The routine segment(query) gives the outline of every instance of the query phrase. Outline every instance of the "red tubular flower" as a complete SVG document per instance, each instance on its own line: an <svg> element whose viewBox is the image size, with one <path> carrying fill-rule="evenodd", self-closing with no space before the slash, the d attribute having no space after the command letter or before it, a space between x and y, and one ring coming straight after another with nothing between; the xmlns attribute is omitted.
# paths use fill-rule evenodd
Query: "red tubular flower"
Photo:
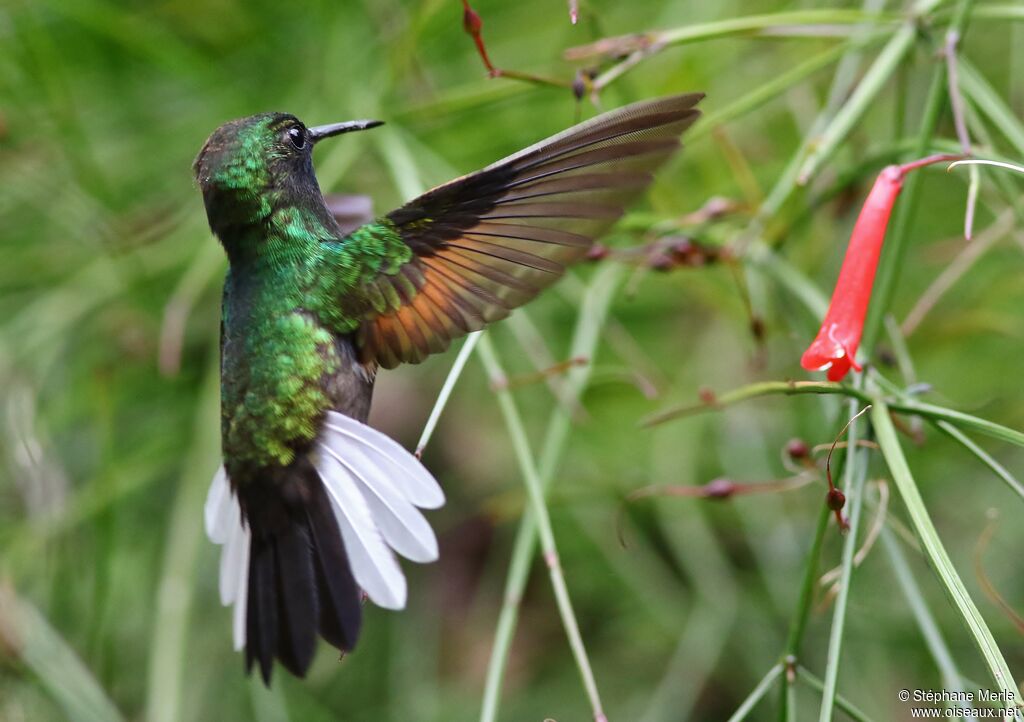
<svg viewBox="0 0 1024 722"><path fill-rule="evenodd" d="M801 357L801 366L808 371L826 371L829 381L840 381L852 368L857 371L862 370L856 358L883 242L893 205L901 190L904 178L909 171L934 163L953 159L958 156L936 155L899 166L889 166L882 170L864 204L854 227L829 308L817 336Z"/></svg>

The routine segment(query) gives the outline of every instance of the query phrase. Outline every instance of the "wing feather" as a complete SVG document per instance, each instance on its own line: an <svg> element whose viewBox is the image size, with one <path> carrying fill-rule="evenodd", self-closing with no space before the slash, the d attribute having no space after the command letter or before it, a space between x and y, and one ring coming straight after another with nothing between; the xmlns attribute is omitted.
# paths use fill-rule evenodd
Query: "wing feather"
<svg viewBox="0 0 1024 722"><path fill-rule="evenodd" d="M556 281L569 265L584 257L594 240L620 218L628 204L648 186L656 169L680 147L679 136L700 116L695 106L703 94L687 94L632 104L582 123L476 172L437 187L348 237L340 246L364 240L378 244L383 237L412 255L396 268L384 267L352 294L356 315L362 319L355 337L362 362L389 368L404 362L417 362L448 347L453 339L502 318Z"/></svg>

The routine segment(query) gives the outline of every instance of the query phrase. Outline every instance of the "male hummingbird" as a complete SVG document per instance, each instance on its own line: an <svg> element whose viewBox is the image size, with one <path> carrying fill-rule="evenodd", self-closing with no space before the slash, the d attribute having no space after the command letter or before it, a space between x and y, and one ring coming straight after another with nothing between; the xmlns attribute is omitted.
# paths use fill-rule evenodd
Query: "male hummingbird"
<svg viewBox="0 0 1024 722"><path fill-rule="evenodd" d="M210 136L193 164L211 226L230 260L223 292L221 338L221 426L223 465L213 480L204 512L208 537L222 546L219 587L223 604L232 604L235 649L245 647L247 670L257 661L268 685L275 657L292 673L303 677L312 661L318 635L342 651L354 648L361 626L361 591L379 607L404 608L407 584L392 551L419 563L437 559L436 536L418 508L439 508L445 500L439 485L412 454L366 424L376 371L446 350L452 340L502 318L558 279L566 266L584 257L595 239L621 216L625 205L648 187L654 170L680 147L679 136L697 119L700 93L639 102L596 117L476 172L445 184L352 232L344 234L328 210L312 167L312 148L324 138L377 126L378 121L353 121L309 128L289 113L265 113L226 123Z"/></svg>

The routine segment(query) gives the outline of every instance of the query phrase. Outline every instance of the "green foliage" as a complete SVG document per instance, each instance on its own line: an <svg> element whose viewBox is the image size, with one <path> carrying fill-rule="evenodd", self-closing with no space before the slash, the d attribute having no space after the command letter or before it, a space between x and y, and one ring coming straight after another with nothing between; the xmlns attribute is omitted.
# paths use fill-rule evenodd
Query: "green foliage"
<svg viewBox="0 0 1024 722"><path fill-rule="evenodd" d="M778 2L585 3L573 27L560 0L475 3L494 64L570 83L577 66L562 59L562 50L610 36L656 29L658 43L603 62L595 79L603 108L674 91L705 90L705 121L607 245L642 249L581 270L488 334L485 350L509 381L500 405L480 364L467 363L423 456L449 494L448 506L430 517L441 538L441 563L410 566L410 605L401 615L371 608L358 650L340 663L324 648L304 682L278 674L271 692L244 676L217 593L215 547L202 538L201 501L219 460L218 339L223 253L209 233L189 166L210 131L230 118L283 109L311 123L375 116L389 125L325 143L314 156L323 190L370 194L381 212L429 185L472 171L593 113L565 88L486 76L453 0L290 3L180 0L153 5L102 0L12 0L0 13L0 385L0 719L463 720L490 708L500 720L587 719L591 707L577 670L589 667L609 720L725 720L740 708L754 718L904 719L900 688L994 688L991 678L1024 669L1020 630L990 597L993 588L1018 612L1024 604L1020 486L1024 393L1016 375L1024 330L1020 180L995 169L981 168L976 229L1004 228L969 264L962 235L968 173L921 172L900 198L864 343L874 365L859 386L789 385L807 377L797 362L818 324L860 202L883 164L958 148L941 52L950 23L962 25L958 82L976 155L1019 162L1024 151L1024 17L1010 4L926 2L799 10ZM422 429L455 354L381 375L372 422L411 447ZM824 509L824 459L796 470L779 454L791 437L829 446L858 408L876 406L853 426L862 451L833 457L833 474L847 489L855 530L844 538ZM765 481L803 470L814 482L787 493L623 500L641 486ZM649 243L684 234L738 260L653 272ZM665 408L697 405L703 412L646 429L637 422ZM533 504L546 552L557 547L562 582L533 559L537 534ZM536 370L579 355L590 363L536 379ZM834 598L818 579L836 564L844 586ZM992 542L972 557L993 512L1000 519ZM724 214L693 215L715 197L730 199ZM886 522L865 557L857 554L882 513ZM947 268L954 274L936 296L932 284ZM570 649L562 623L579 628ZM873 480L887 480L888 505Z"/></svg>

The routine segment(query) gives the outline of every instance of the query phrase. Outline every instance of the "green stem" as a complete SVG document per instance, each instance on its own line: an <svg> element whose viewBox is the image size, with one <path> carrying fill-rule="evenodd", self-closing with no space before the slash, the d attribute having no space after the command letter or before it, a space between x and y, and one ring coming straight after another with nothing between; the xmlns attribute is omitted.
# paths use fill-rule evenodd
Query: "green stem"
<svg viewBox="0 0 1024 722"><path fill-rule="evenodd" d="M566 59L576 61L601 56L620 57L633 52L703 41L732 36L758 34L770 30L774 34L783 33L785 28L797 26L858 25L868 21L877 22L883 21L898 22L897 16L863 12L859 10L839 9L810 9L749 16L691 24L675 28L607 38L591 43L570 48L564 54ZM800 32L799 37L807 37L806 32ZM929 0L928 5L938 4L933 0Z"/></svg>
<svg viewBox="0 0 1024 722"><path fill-rule="evenodd" d="M799 601L791 623L784 654L786 660L798 660L801 645L811 613L818 574L817 572L822 547L832 511L824 503L820 511L814 539L806 563ZM794 686L788 675L784 682L784 691L780 713L780 719L788 721L795 717ZM840 473L845 479L849 479L850 460L854 457L849 453L842 455ZM850 426L849 449L856 449L855 429L857 424L855 420ZM853 399L849 404L849 414L852 418L857 412L857 400ZM850 486L848 480L846 487Z"/></svg>
<svg viewBox="0 0 1024 722"><path fill-rule="evenodd" d="M872 722L870 718L849 701L840 695L836 695L835 700L835 705L849 717L857 722ZM817 691L822 692L824 688L823 682L804 667L800 666L797 669L797 674L799 678Z"/></svg>
<svg viewBox="0 0 1024 722"><path fill-rule="evenodd" d="M836 120L837 110L844 99L849 96L858 76L861 59L860 50L855 44L842 58L835 72L825 107L814 120L800 145L789 161L770 192L746 227L740 234L735 244L743 255L758 243L770 243L781 236L773 230L769 239L763 237L772 220L776 218L795 196L798 189L798 177L801 166L813 151L822 133L827 131ZM866 40L874 36L876 31L869 27L862 30L858 29L857 40ZM865 0L865 8L870 7L873 0ZM866 13L864 17L879 16L874 13Z"/></svg>
<svg viewBox="0 0 1024 722"><path fill-rule="evenodd" d="M849 99L816 142L815 146L801 166L796 179L800 185L805 185L813 178L824 163L829 160L873 103L876 97L894 73L912 47L917 34L917 28L914 23L908 22L901 26L882 50Z"/></svg>
<svg viewBox="0 0 1024 722"><path fill-rule="evenodd" d="M998 691L1008 691L1017 706L1024 705L1013 677L991 632L970 596L949 557L931 520L905 458L890 416L889 406L879 400L870 411L878 443L896 486L906 506L914 528L921 542L927 557L985 660Z"/></svg>
<svg viewBox="0 0 1024 722"><path fill-rule="evenodd" d="M1007 469L952 423L947 420L932 419L929 421L941 431L959 443L976 457L1009 486L1012 491L1024 500L1024 485ZM906 348L898 329L894 329L890 336L898 356L903 353L904 359L900 365L906 367L905 383L914 383L916 379ZM913 398L879 373L871 373L872 380L888 393L903 401L913 403Z"/></svg>
<svg viewBox="0 0 1024 722"><path fill-rule="evenodd" d="M558 609L592 709L595 722L607 722L590 663L579 629L563 574L549 514L546 506L544 486L541 480L520 414L510 391L499 386L507 379L490 339L486 336L481 338L478 349L481 360L491 380L499 389L495 393L510 436L527 491L533 515L536 520L540 542L548 569Z"/></svg>
<svg viewBox="0 0 1024 722"><path fill-rule="evenodd" d="M826 505L822 505L820 510L814 538L807 556L798 604L790 628L785 649L785 656L798 656L801 643L812 611L815 587L818 576L818 568L822 546L832 513Z"/></svg>
<svg viewBox="0 0 1024 722"><path fill-rule="evenodd" d="M857 548L857 535L863 504L863 488L867 474L868 460L866 451L855 451L849 455L846 468L844 488L851 506L849 528L843 546L838 594L835 603L829 643L819 718L819 722L830 722L834 711L839 668L854 562L854 558ZM852 448L856 449L859 425L855 422L849 426L848 440Z"/></svg>
<svg viewBox="0 0 1024 722"><path fill-rule="evenodd" d="M1010 487L1010 489L1024 500L1024 485L1003 466L966 435L950 423L946 421L936 421L935 425L942 431L958 442L974 455Z"/></svg>
<svg viewBox="0 0 1024 722"><path fill-rule="evenodd" d="M958 65L960 86L976 107L980 109L1008 140L1017 154L1024 156L1024 125L1012 109L998 94L974 65L964 58L960 58Z"/></svg>
<svg viewBox="0 0 1024 722"><path fill-rule="evenodd" d="M517 624L519 607L521 600L522 588L526 584L518 580L525 580L528 576L535 552L537 529L532 515L524 514L515 538L506 584L502 607L495 627L494 642L487 670L480 718L481 722L495 722L500 698L501 686L508 657Z"/></svg>
<svg viewBox="0 0 1024 722"><path fill-rule="evenodd" d="M884 38L886 34L879 32L873 32L865 37L852 39L837 45L816 55L773 78L753 91L715 111L708 113L702 120L687 136L687 142L692 143L698 139L712 133L715 128L755 110L763 104L779 97L781 93L835 62L853 49L861 49Z"/></svg>
<svg viewBox="0 0 1024 722"><path fill-rule="evenodd" d="M796 722L796 689L795 680L790 681L788 672L783 690L783 694L784 706L782 710L782 719L786 722Z"/></svg>
<svg viewBox="0 0 1024 722"><path fill-rule="evenodd" d="M882 397L864 392L847 385L831 382L803 381L769 381L747 385L718 396L712 402L676 406L658 412L641 421L644 426L654 425L697 413L720 409L736 403L754 398L773 395L799 395L812 394L841 395L857 399L866 404L883 403ZM900 413L919 416L936 421L946 421L958 427L965 428L1020 446L1024 446L1024 433L1016 430L975 416L942 407L910 400L884 402L890 410Z"/></svg>
<svg viewBox="0 0 1024 722"><path fill-rule="evenodd" d="M814 317L816 325L827 311L829 300L819 287L804 274L771 249L766 243L754 242L749 247L746 256L747 261L777 282L786 289L808 309Z"/></svg>
<svg viewBox="0 0 1024 722"><path fill-rule="evenodd" d="M437 398L422 432L415 453L418 458L429 442L444 409L456 384L460 377L469 358L484 332L479 330L469 335L461 347Z"/></svg>
<svg viewBox="0 0 1024 722"><path fill-rule="evenodd" d="M870 396L850 386L832 382L804 381L769 381L750 384L716 396L712 400L695 404L687 404L671 407L655 413L641 420L642 426L648 427L693 414L711 410L718 410L736 403L758 397L773 395L803 395L807 394L840 395L859 399L865 403L870 403Z"/></svg>
<svg viewBox="0 0 1024 722"><path fill-rule="evenodd" d="M1012 443L1019 446L1024 446L1024 433L996 423L974 416L942 407L918 402L907 402L903 403L890 403L889 408L904 413L914 414L936 421L946 421L956 426L974 430L991 437Z"/></svg>
<svg viewBox="0 0 1024 722"><path fill-rule="evenodd" d="M515 538L503 599L503 604L496 626L494 644L488 666L480 718L481 722L492 722L496 720L504 671L518 619L519 607L537 545L538 529L534 516L528 509L524 514ZM605 265L595 276L584 296L569 355L592 359L590 364L573 368L568 372L564 391L566 399L577 401L588 383L593 364L594 354L615 291L623 276L624 269L617 265ZM565 449L571 428L571 418L565 406L559 405L552 412L545 435L545 443L540 460L540 480L545 488L550 485Z"/></svg>
<svg viewBox="0 0 1024 722"><path fill-rule="evenodd" d="M823 133L817 138L813 148L801 166L796 179L800 185L808 183L817 173L820 168L834 153L846 139L858 121L872 105L877 95L894 74L913 45L918 33L918 17L931 12L941 0L919 0L912 9L910 15L894 34L867 71L840 111L836 114Z"/></svg>
<svg viewBox="0 0 1024 722"><path fill-rule="evenodd" d="M822 547L832 513L826 504L821 504L815 535L807 555L798 603L791 621L783 659L797 659L813 606L814 595ZM783 693L781 698L780 719L786 721L792 719L795 713L793 696L794 686L787 675L783 682Z"/></svg>
<svg viewBox="0 0 1024 722"><path fill-rule="evenodd" d="M784 667L783 663L777 663L768 672L728 720L728 722L742 722L750 712L762 699L775 681L783 671Z"/></svg>
<svg viewBox="0 0 1024 722"><path fill-rule="evenodd" d="M990 4L986 3L974 7L971 12L971 20L980 20L1019 21L1024 21L1024 6L1017 4ZM950 12L950 8L945 8L936 12L933 17L939 19Z"/></svg>
<svg viewBox="0 0 1024 722"><path fill-rule="evenodd" d="M829 8L792 11L736 18L701 24L695 24L650 34L656 44L673 45L734 35L760 32L788 26L811 25L828 25L843 24L858 25L866 22L897 21L895 16L878 13L866 13L860 10L838 9Z"/></svg>

